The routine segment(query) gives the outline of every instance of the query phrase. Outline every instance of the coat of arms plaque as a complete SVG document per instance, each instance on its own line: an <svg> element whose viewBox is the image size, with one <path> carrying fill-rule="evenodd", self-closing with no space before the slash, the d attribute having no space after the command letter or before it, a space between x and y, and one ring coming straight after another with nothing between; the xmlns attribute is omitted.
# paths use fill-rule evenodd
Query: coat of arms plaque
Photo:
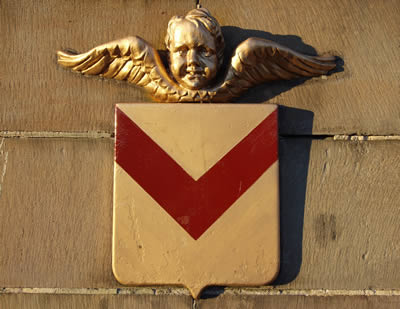
<svg viewBox="0 0 400 309"><path fill-rule="evenodd" d="M279 273L279 179L278 156L278 123L277 106L268 104L227 104L250 88L261 83L322 75L336 67L334 56L307 56L268 40L257 38L249 38L237 47L223 75L218 73L223 70L224 40L219 24L207 9L199 7L182 16L174 16L168 24L165 42L169 57L164 62L157 51L146 41L136 36L126 38L101 45L81 54L58 51L58 63L79 73L126 81L144 88L157 101L168 104L117 104L115 111L116 122L115 141L113 255L113 271L118 281L127 285L147 285L180 284L189 288L195 299L206 285L261 285L271 282ZM198 104L209 102L217 104Z"/></svg>

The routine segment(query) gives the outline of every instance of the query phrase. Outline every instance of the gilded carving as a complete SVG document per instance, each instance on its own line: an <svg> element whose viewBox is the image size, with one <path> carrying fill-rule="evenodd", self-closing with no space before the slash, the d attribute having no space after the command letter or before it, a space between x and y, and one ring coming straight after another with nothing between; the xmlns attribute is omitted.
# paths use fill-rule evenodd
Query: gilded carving
<svg viewBox="0 0 400 309"><path fill-rule="evenodd" d="M218 22L206 8L197 8L189 12L184 16L173 16L169 22L165 41L169 56L169 67L165 67L157 51L149 43L137 36L129 37L111 42L94 48L85 53L75 54L58 51L58 63L63 66L85 75L99 75L103 77L127 81L143 88L150 93L155 100L161 102L227 102L241 95L248 89L259 84L276 80L288 80L304 77L312 77L326 74L336 66L334 56L308 56L294 51L277 43L259 38L250 38L240 44L235 50L225 76L220 82L215 79L221 67L224 51L224 39Z"/></svg>

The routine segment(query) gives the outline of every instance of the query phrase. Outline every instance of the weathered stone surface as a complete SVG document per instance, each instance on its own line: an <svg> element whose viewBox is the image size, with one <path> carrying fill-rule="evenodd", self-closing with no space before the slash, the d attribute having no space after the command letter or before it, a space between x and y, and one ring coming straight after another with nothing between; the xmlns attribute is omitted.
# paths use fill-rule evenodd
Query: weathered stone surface
<svg viewBox="0 0 400 309"><path fill-rule="evenodd" d="M281 234L281 272L275 284L280 284L279 289L398 289L400 281L399 268L400 246L396 238L400 231L398 202L400 198L398 187L400 180L399 167L400 141L351 142L324 140L313 140L309 153L310 139L287 138L280 142ZM30 139L6 138L1 140L0 159L1 190L0 203L1 210L0 223L0 287L119 287L111 272L112 196L113 139L52 139L46 138Z"/></svg>
<svg viewBox="0 0 400 309"><path fill-rule="evenodd" d="M308 308L315 309L334 309L338 308L345 309L371 309L375 308L386 309L391 309L398 308L400 304L400 297L396 296L386 297L388 296L334 296L325 297L317 296L288 296L284 295L274 296L269 295L251 296L225 295L214 299L200 300L197 308L202 309L227 308L234 309L267 308L282 309L291 308L304 309Z"/></svg>
<svg viewBox="0 0 400 309"><path fill-rule="evenodd" d="M146 295L77 295L71 294L67 295L51 294L0 294L0 307L14 309L68 309L72 308L77 309L112 309L129 308L133 309L148 308L150 309L155 308L176 309L191 308L192 299L188 296L160 295L156 296Z"/></svg>

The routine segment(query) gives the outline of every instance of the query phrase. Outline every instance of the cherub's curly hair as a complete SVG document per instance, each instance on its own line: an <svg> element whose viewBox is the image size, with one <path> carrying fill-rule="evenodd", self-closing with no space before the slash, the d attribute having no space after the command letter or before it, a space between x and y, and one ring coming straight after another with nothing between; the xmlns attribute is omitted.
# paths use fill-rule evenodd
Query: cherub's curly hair
<svg viewBox="0 0 400 309"><path fill-rule="evenodd" d="M224 40L219 23L217 21L206 8L198 8L190 11L184 16L173 16L170 20L168 24L167 33L165 40L165 44L168 50L170 45L171 38L173 34L173 28L174 24L183 20L187 20L193 24L197 27L203 26L214 38L215 42L218 61L219 66L221 66L223 61L224 48L225 46Z"/></svg>

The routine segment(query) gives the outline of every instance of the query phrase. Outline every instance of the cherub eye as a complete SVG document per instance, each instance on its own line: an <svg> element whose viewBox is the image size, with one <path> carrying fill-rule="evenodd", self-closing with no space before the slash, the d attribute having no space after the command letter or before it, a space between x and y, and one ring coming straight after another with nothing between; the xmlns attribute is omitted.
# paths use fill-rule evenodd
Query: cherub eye
<svg viewBox="0 0 400 309"><path fill-rule="evenodd" d="M203 47L201 47L200 50L199 50L202 55L206 57L210 57L212 54L212 52L207 49Z"/></svg>
<svg viewBox="0 0 400 309"><path fill-rule="evenodd" d="M177 51L177 52L179 56L182 56L186 55L186 50L182 49L180 50Z"/></svg>

